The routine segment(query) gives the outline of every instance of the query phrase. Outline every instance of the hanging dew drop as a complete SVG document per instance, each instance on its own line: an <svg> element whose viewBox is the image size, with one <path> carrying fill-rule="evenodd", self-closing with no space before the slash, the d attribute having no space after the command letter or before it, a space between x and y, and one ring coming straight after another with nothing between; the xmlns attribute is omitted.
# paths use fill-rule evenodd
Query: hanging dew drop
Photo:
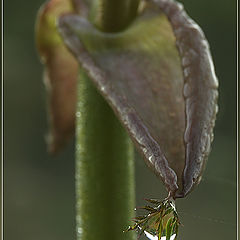
<svg viewBox="0 0 240 240"><path fill-rule="evenodd" d="M126 231L134 230L138 232L140 237L143 233L151 240L174 240L177 236L178 232L178 228L180 224L179 218L177 213L174 200L172 198L168 198L162 201L151 199L147 199L145 200L154 205L148 205L138 208L147 211L145 214L137 217L132 220L136 223L134 225L129 227Z"/></svg>

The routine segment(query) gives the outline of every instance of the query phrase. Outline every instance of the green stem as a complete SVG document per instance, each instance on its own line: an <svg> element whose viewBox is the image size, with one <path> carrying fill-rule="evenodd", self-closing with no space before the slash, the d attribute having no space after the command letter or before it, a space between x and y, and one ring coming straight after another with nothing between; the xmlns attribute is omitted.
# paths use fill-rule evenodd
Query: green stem
<svg viewBox="0 0 240 240"><path fill-rule="evenodd" d="M102 96L98 93L96 89L83 71L81 69L78 87L77 121L76 180L77 214L77 240L119 240L121 239L132 240L136 237L134 233L123 233L129 224L129 220L134 217L135 196L134 175L134 164L133 147L127 134ZM98 27L104 31L118 31L128 25L136 15L139 0L95 0L96 5L92 6L93 11L92 20Z"/></svg>
<svg viewBox="0 0 240 240"><path fill-rule="evenodd" d="M108 32L117 32L122 30L127 27L136 16L139 3L140 0L94 0L92 2L90 18L93 23L99 28L103 31Z"/></svg>
<svg viewBox="0 0 240 240"><path fill-rule="evenodd" d="M133 148L130 142L129 138L112 111L101 95L97 91L85 74L81 70L78 89L77 122L76 181L77 213L77 240L105 240L110 239L118 240L122 239L131 240L135 239L134 233L123 233L129 224L129 220L134 216L133 210L135 205L134 176Z"/></svg>

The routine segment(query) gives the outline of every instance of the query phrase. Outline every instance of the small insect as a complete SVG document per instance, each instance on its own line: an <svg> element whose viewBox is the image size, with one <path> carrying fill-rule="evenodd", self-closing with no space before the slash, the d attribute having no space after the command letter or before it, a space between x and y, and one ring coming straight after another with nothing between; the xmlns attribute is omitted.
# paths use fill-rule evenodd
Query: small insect
<svg viewBox="0 0 240 240"><path fill-rule="evenodd" d="M146 215L138 216L132 220L136 223L132 226L129 226L126 231L136 230L140 237L144 232L148 236L152 236L159 240L165 235L166 240L170 240L172 235L176 240L178 233L178 228L180 224L179 218L175 206L174 199L168 198L161 201L153 199L144 199L147 201L154 205L154 206L147 205L139 208L147 211L148 213Z"/></svg>

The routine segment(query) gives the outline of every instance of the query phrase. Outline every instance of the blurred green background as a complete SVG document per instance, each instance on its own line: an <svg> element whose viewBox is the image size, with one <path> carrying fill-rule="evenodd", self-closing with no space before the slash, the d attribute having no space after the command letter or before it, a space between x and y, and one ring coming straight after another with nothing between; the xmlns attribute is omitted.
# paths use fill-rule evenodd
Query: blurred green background
<svg viewBox="0 0 240 240"><path fill-rule="evenodd" d="M29 1L7 0L4 4L4 126L5 133L4 138L4 218L5 240L17 240L63 240L75 238L74 207L74 140L69 144L63 152L56 157L51 157L47 154L44 137L47 131L45 90L42 81L42 72L43 68L39 61L35 48L34 37L34 27L36 13L43 1L39 0ZM220 83L220 96L219 103L220 109L215 130L215 139L203 180L197 189L185 199L178 200L177 205L184 226L180 230L180 239L186 240L219 239L236 239L236 81L236 0L203 0L199 1L183 0L186 9L189 14L203 29L210 43L212 53L218 78ZM142 159L136 156L136 188L137 206L142 205L146 197L158 198L162 199L166 194L161 183L146 167Z"/></svg>

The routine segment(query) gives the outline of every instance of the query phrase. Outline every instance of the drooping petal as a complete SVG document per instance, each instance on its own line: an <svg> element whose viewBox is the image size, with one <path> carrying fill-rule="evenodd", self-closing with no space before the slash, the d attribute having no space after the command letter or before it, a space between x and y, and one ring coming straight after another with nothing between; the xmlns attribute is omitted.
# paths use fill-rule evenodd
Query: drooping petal
<svg viewBox="0 0 240 240"><path fill-rule="evenodd" d="M44 75L44 82L47 88L48 100L48 110L50 129L48 136L49 151L53 153L57 151L68 139L74 133L75 119L76 93L76 89L78 69L78 63L66 47L63 42L58 32L56 25L57 18L61 15L66 13L73 12L72 2L69 0L51 0L43 5L39 11L36 24L36 38L37 48L42 61L45 66Z"/></svg>
<svg viewBox="0 0 240 240"><path fill-rule="evenodd" d="M159 0L153 3L149 3L141 14L126 30L119 33L104 33L98 30L82 17L72 15L61 17L59 27L65 42L81 64L100 92L108 102L128 131L137 148L142 154L146 162L163 181L170 194L174 197L184 197L200 179L209 151L210 142L216 114L217 85L209 50L204 36L201 31L179 6L176 2ZM197 180L193 183L193 177Z"/></svg>
<svg viewBox="0 0 240 240"><path fill-rule="evenodd" d="M204 34L198 25L191 19L187 15L184 11L182 5L171 0L153 0L159 8L163 10L171 23L176 39L176 45L180 55L184 78L184 84L183 93L185 100L186 128L184 135L184 140L186 151L186 160L183 176L183 191L178 196L185 196L192 190L193 186L199 183L210 151L211 142L213 141L213 130L218 109L217 103L218 95L218 81L214 71L214 67L210 53L209 46Z"/></svg>

